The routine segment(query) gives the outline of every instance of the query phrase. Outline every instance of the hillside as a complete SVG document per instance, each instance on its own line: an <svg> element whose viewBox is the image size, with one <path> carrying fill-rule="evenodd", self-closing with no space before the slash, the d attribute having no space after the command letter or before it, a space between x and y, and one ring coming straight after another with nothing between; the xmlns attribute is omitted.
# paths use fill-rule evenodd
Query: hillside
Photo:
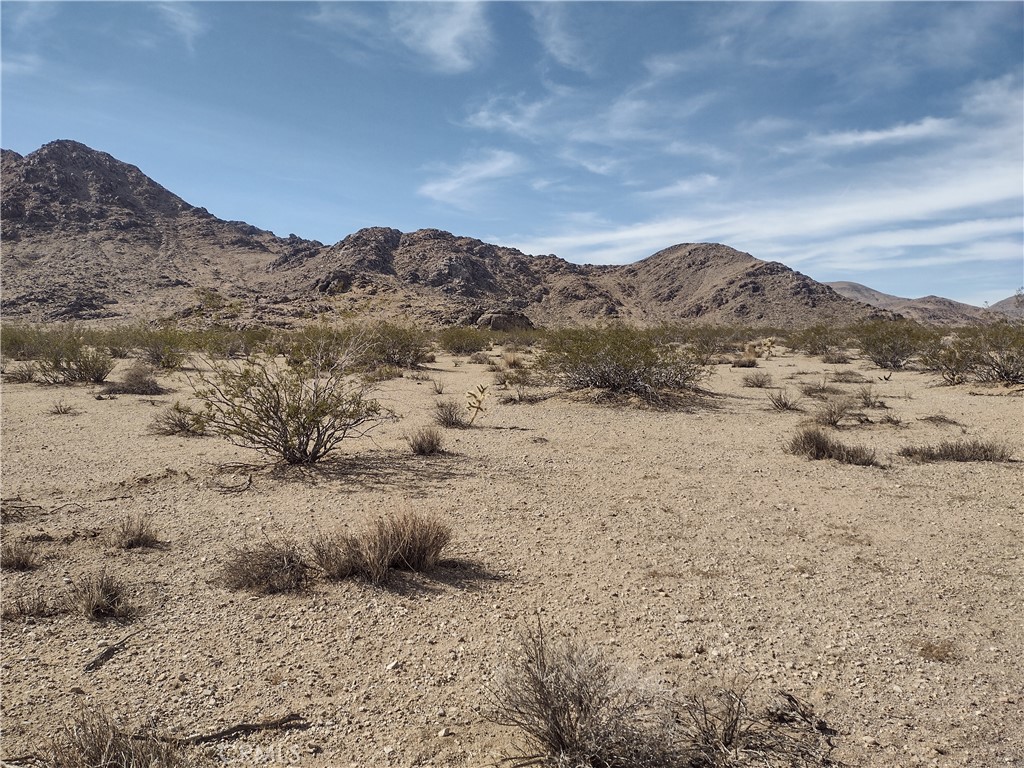
<svg viewBox="0 0 1024 768"><path fill-rule="evenodd" d="M471 323L487 310L518 310L540 325L561 325L620 319L640 324L667 321L690 321L788 326L855 321L878 313L777 262L765 262L720 244L677 244L634 264L618 266L574 265L555 256L528 256L520 251L433 229L407 233L381 227L363 229L330 246L293 235L285 239L245 223L222 220L174 195L133 166L74 141L55 141L26 156L3 150L2 268L4 317L36 321L72 319L102 320L201 316L207 320L288 325L332 312L408 318L432 324Z"/></svg>
<svg viewBox="0 0 1024 768"><path fill-rule="evenodd" d="M909 319L925 323L944 325L966 325L989 322L995 319L989 310L937 296L928 296L912 299L895 296L880 292L858 283L845 281L825 283L831 288L846 298L899 314Z"/></svg>

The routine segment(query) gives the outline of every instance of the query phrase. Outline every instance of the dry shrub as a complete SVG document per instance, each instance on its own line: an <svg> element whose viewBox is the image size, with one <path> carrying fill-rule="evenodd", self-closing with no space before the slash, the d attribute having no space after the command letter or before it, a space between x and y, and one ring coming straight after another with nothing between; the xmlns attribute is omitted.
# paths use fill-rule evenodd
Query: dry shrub
<svg viewBox="0 0 1024 768"><path fill-rule="evenodd" d="M18 540L13 541L7 540L0 547L0 569L7 571L24 571L31 570L39 566L40 562L37 548L29 542Z"/></svg>
<svg viewBox="0 0 1024 768"><path fill-rule="evenodd" d="M832 373L831 380L836 383L845 383L849 384L856 383L865 383L869 381L864 375L852 370L842 370Z"/></svg>
<svg viewBox="0 0 1024 768"><path fill-rule="evenodd" d="M432 384L433 390L435 394L440 395L444 393L445 385L443 381L439 379L433 379Z"/></svg>
<svg viewBox="0 0 1024 768"><path fill-rule="evenodd" d="M491 365L493 362L490 356L482 351L478 351L470 355L468 359L468 363L487 365Z"/></svg>
<svg viewBox="0 0 1024 768"><path fill-rule="evenodd" d="M731 367L736 368L754 368L758 367L758 360L754 357L748 356L744 356L733 360Z"/></svg>
<svg viewBox="0 0 1024 768"><path fill-rule="evenodd" d="M434 421L439 425L446 428L465 428L469 426L468 422L464 414L464 408L454 399L449 398L436 402L435 407Z"/></svg>
<svg viewBox="0 0 1024 768"><path fill-rule="evenodd" d="M273 541L268 538L258 545L245 547L235 550L222 569L222 581L229 589L250 591L259 594L273 594L302 591L307 585L310 567L303 556L296 542L292 540Z"/></svg>
<svg viewBox="0 0 1024 768"><path fill-rule="evenodd" d="M151 518L141 515L132 517L125 517L116 524L111 533L111 539L114 546L123 549L148 548L158 548L161 544Z"/></svg>
<svg viewBox="0 0 1024 768"><path fill-rule="evenodd" d="M863 408L886 408L886 403L877 397L871 384L867 384L857 389L855 397Z"/></svg>
<svg viewBox="0 0 1024 768"><path fill-rule="evenodd" d="M821 358L823 363L828 364L848 364L850 360L849 356L844 350L836 348L831 348L822 353Z"/></svg>
<svg viewBox="0 0 1024 768"><path fill-rule="evenodd" d="M815 412L810 418L814 423L823 426L838 427L844 418L850 416L853 408L852 404L849 400L843 399L824 402Z"/></svg>
<svg viewBox="0 0 1024 768"><path fill-rule="evenodd" d="M34 618L51 617L57 615L61 612L61 606L52 598L44 594L40 587L34 590L11 598L5 595L2 615L3 619L14 620L24 619L30 617Z"/></svg>
<svg viewBox="0 0 1024 768"><path fill-rule="evenodd" d="M324 574L327 579L334 581L340 581L360 573L362 558L360 542L354 537L343 534L330 534L320 533L311 538L309 546L313 556L313 562Z"/></svg>
<svg viewBox="0 0 1024 768"><path fill-rule="evenodd" d="M828 385L824 378L821 382L815 383L804 384L799 387L803 395L817 399L825 399L830 396L842 394L842 390L836 387Z"/></svg>
<svg viewBox="0 0 1024 768"><path fill-rule="evenodd" d="M502 362L505 368L511 370L521 369L525 367L526 364L522 357L511 351L505 351L502 356Z"/></svg>
<svg viewBox="0 0 1024 768"><path fill-rule="evenodd" d="M766 388L771 386L773 382L773 378L771 374L761 371L757 371L743 376L742 383L743 387L758 388Z"/></svg>
<svg viewBox="0 0 1024 768"><path fill-rule="evenodd" d="M126 731L102 710L83 709L72 722L54 737L48 747L46 760L43 764L47 768L173 768L187 764L177 745L161 739L150 733Z"/></svg>
<svg viewBox="0 0 1024 768"><path fill-rule="evenodd" d="M78 409L62 400L59 400L53 404L49 411L50 415L76 415L79 413Z"/></svg>
<svg viewBox="0 0 1024 768"><path fill-rule="evenodd" d="M952 461L963 462L1009 462L1012 458L1012 451L1008 446L991 441L973 440L944 441L936 445L914 446L905 447L899 450L898 454L918 462Z"/></svg>
<svg viewBox="0 0 1024 768"><path fill-rule="evenodd" d="M154 396L163 394L168 391L159 384L154 375L154 369L142 361L137 361L125 371L120 382L112 382L104 386L102 390L105 394L123 394L146 395Z"/></svg>
<svg viewBox="0 0 1024 768"><path fill-rule="evenodd" d="M433 517L422 516L411 512L403 512L390 517L379 519L367 532L361 540L365 575L372 583L378 583L384 579L389 569L425 572L433 570L441 559L442 551L451 543L452 533L450 526Z"/></svg>
<svg viewBox="0 0 1024 768"><path fill-rule="evenodd" d="M792 397L786 389L781 388L768 393L768 399L773 408L778 411L795 411L800 410L798 404L800 399Z"/></svg>
<svg viewBox="0 0 1024 768"><path fill-rule="evenodd" d="M816 427L809 427L802 429L792 438L787 447L788 452L799 455L804 455L813 460L832 459L843 463L864 466L877 466L876 455L873 450L858 446L849 446L833 439Z"/></svg>
<svg viewBox="0 0 1024 768"><path fill-rule="evenodd" d="M38 372L38 368L34 362L27 362L16 366L12 366L4 370L3 375L4 380L10 383L23 384L32 383L36 381Z"/></svg>
<svg viewBox="0 0 1024 768"><path fill-rule="evenodd" d="M150 426L150 431L156 434L170 436L200 437L207 435L207 416L177 401L174 405L159 413L154 419Z"/></svg>
<svg viewBox="0 0 1024 768"><path fill-rule="evenodd" d="M520 729L529 746L516 764L560 768L739 768L743 766L835 766L828 756L831 751L830 737L836 733L804 703L784 692L775 706L759 713L752 710L745 687L730 687L705 696L692 694L679 703L623 674L596 650L574 638L549 641L541 628L522 635L518 657L492 694L493 704L490 720Z"/></svg>
<svg viewBox="0 0 1024 768"><path fill-rule="evenodd" d="M963 426L961 423L942 414L936 414L919 418L919 421L923 421L939 425L958 426Z"/></svg>
<svg viewBox="0 0 1024 768"><path fill-rule="evenodd" d="M442 433L437 428L430 426L426 426L418 429L407 437L410 447L414 454L425 456L434 455L439 453L443 450L444 438Z"/></svg>
<svg viewBox="0 0 1024 768"><path fill-rule="evenodd" d="M126 594L126 587L123 582L103 570L70 585L67 599L69 609L83 615L92 620L119 619L130 619L137 615L138 610L129 600Z"/></svg>

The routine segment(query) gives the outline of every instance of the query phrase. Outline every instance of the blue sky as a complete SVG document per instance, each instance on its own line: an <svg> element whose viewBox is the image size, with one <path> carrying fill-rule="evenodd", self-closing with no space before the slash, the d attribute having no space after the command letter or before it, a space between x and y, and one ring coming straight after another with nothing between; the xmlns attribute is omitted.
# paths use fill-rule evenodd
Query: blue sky
<svg viewBox="0 0 1024 768"><path fill-rule="evenodd" d="M763 259L780 261L819 280L852 280L902 297L936 294L976 304L1009 296L1024 280L1024 3L971 3L608 3L2 2L2 146L25 154L54 139L71 138L137 166L171 191L220 217L332 243L363 226L434 227L577 262L625 264L679 242L720 241Z"/></svg>

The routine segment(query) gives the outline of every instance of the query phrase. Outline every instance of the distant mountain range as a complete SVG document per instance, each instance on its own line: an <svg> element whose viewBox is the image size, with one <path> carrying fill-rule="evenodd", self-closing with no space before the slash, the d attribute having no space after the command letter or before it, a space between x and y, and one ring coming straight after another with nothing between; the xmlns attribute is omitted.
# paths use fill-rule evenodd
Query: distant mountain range
<svg viewBox="0 0 1024 768"><path fill-rule="evenodd" d="M403 318L436 325L474 322L482 314L496 310L522 313L542 327L618 320L641 324L675 321L791 327L821 323L845 323L897 313L943 323L980 322L992 317L991 312L935 297L912 301L879 293L853 283L822 284L777 262L766 262L721 244L679 244L628 266L575 265L552 255L538 256L433 229L407 233L384 227L363 229L330 246L293 235L283 238L243 222L221 220L166 190L135 167L74 141L55 141L26 156L3 149L0 269L3 317L33 321L198 318L219 322L294 325L322 315Z"/></svg>

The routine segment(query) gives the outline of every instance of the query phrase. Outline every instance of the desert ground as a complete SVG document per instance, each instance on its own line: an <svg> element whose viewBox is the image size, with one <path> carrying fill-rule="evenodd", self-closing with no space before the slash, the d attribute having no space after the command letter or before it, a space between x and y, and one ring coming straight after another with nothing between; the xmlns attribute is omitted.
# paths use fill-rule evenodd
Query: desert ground
<svg viewBox="0 0 1024 768"><path fill-rule="evenodd" d="M445 453L426 457L411 453L405 436L431 421L435 401L493 381L485 366L441 353L417 375L380 382L375 396L401 416L363 438L345 442L334 460L308 469L274 467L263 455L217 438L167 437L149 432L155 414L193 392L182 372L161 377L171 394L97 400L97 388L4 384L2 406L3 495L5 540L36 539L43 563L31 572L3 572L3 603L37 590L56 599L75 581L104 569L123 578L142 613L132 621L92 621L75 614L2 621L3 757L44 752L46 740L81 711L104 709L127 724L150 723L163 733L184 737L297 713L308 728L260 731L193 749L191 756L215 764L329 766L492 766L522 745L517 731L490 721L493 694L524 630L541 624L550 636L578 634L639 678L680 694L745 678L755 698L782 689L805 699L837 732L833 757L850 766L1024 766L1024 517L1024 399L1006 388L973 384L947 386L931 374L900 370L889 376L862 358L837 366L785 351L757 367L791 390L852 370L864 377L887 407L863 410L870 421L834 431L842 441L875 448L883 467L854 466L790 455L783 448L816 404L805 396L801 412L777 412L763 390L741 386L749 370L715 365L703 399L686 408L665 410L547 391L537 402L504 402L496 385L472 429L445 430ZM303 594L260 596L223 587L219 570L234 550L267 537L305 540L316 531L357 530L381 515L404 509L438 516L456 530L451 555L462 563L427 574L399 574L385 586L317 581ZM966 437L1002 441L1014 450L1010 463L915 463L896 454L900 447ZM157 549L121 550L108 536L119 519L148 515L166 545ZM128 636L123 649L93 671L83 669L98 653ZM70 414L50 413L59 400L74 408ZM852 395L864 383L835 384Z"/></svg>

